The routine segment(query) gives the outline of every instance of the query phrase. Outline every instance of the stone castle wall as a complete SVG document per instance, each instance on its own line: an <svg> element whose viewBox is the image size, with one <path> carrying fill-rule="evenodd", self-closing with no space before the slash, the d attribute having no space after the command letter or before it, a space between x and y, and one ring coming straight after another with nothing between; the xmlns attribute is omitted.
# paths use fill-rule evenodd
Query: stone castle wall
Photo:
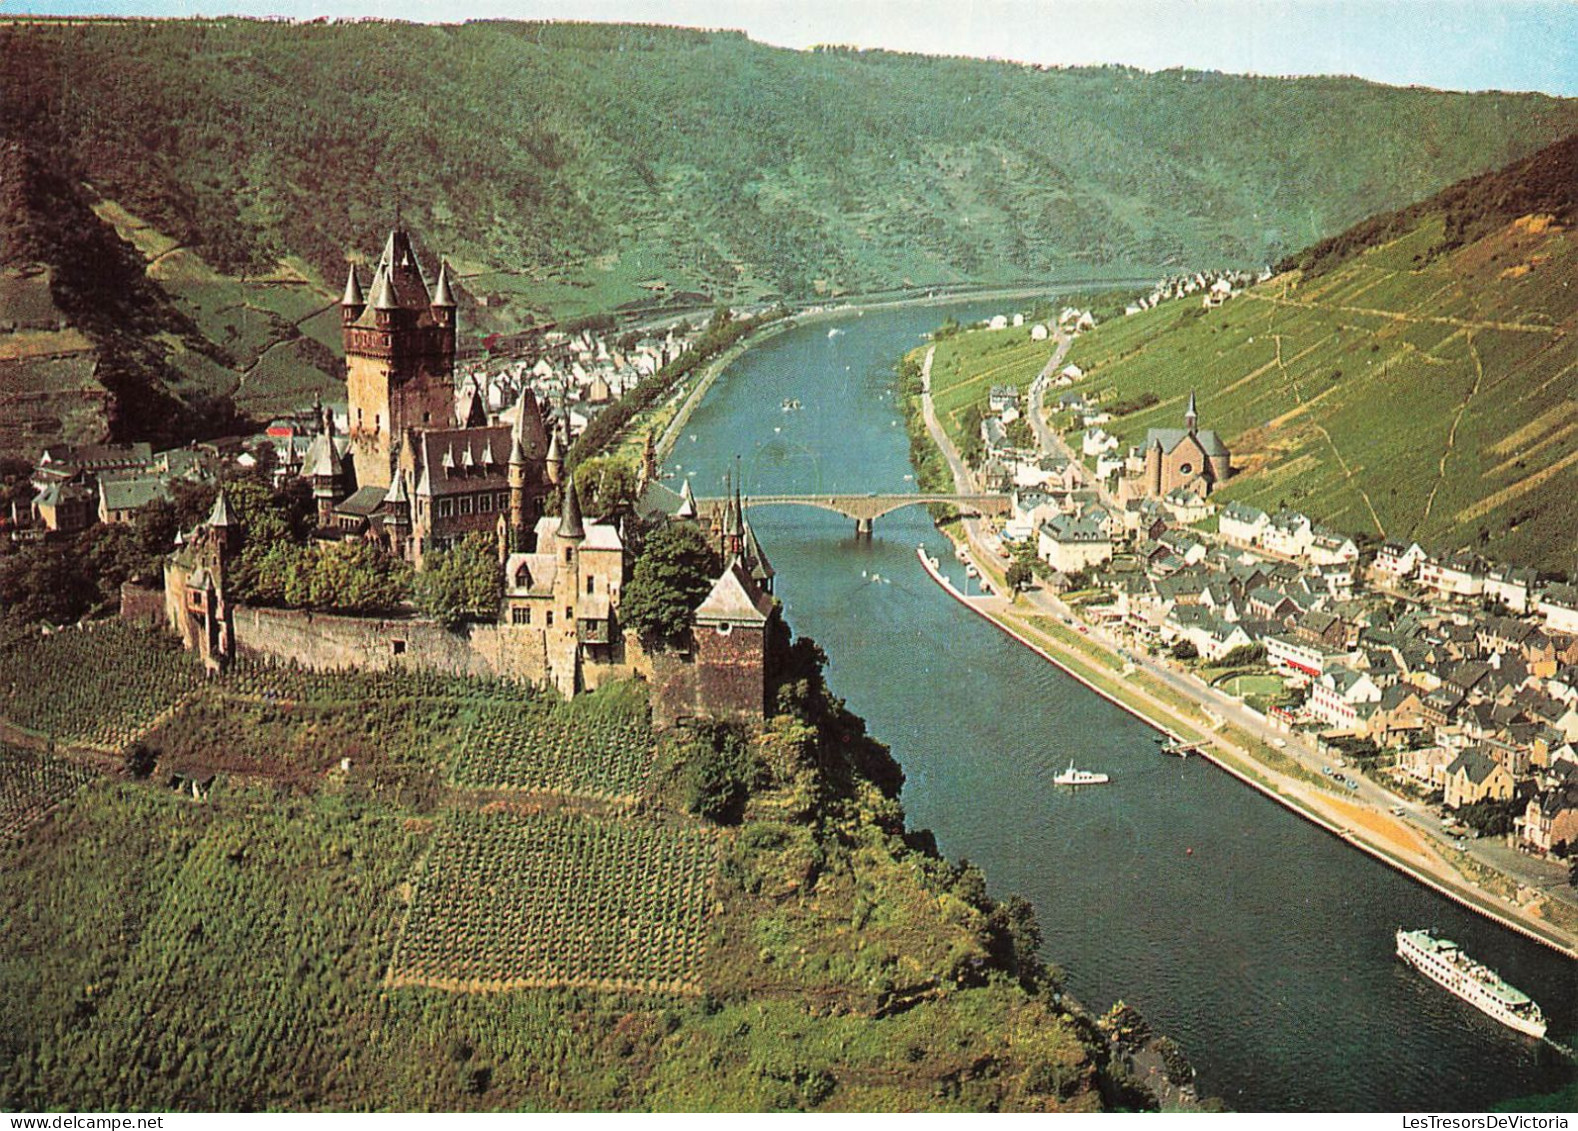
<svg viewBox="0 0 1578 1131"><path fill-rule="evenodd" d="M451 674L507 678L536 685L547 678L547 659L540 633L512 626L472 625L449 631L433 621L414 618L380 618L334 615L297 610L239 607L234 612L235 637L239 650L322 670L344 669L385 670L393 669L426 670Z"/></svg>

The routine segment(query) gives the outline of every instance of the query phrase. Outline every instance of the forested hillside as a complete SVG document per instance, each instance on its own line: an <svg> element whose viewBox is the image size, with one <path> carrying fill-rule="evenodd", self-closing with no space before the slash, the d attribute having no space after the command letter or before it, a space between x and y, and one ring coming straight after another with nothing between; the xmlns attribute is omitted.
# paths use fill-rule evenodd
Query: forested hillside
<svg viewBox="0 0 1578 1131"><path fill-rule="evenodd" d="M689 290L723 298L960 281L1038 280L1050 274L1151 274L1170 267L1272 262L1377 210L1410 202L1462 176L1508 162L1578 127L1578 104L1533 95L1451 94L1338 79L1276 80L1107 68L1048 70L1000 63L842 50L798 52L758 45L735 33L623 26L504 23L418 26L376 22L310 25L228 21L28 22L0 28L6 76L0 122L45 145L99 190L229 273L254 272L295 254L337 283L348 252L366 251L399 209L430 250L461 259L470 290L553 308L605 306Z"/></svg>
<svg viewBox="0 0 1578 1131"><path fill-rule="evenodd" d="M1420 540L1434 549L1472 548L1504 560L1567 572L1578 570L1578 511L1571 502L1578 483L1578 236L1578 137L1571 137L1500 171L1467 180L1400 212L1377 216L1283 263L1283 273L1210 311L1192 297L1109 323L1076 343L1069 356L1088 371L1088 387L1108 403L1143 406L1107 426L1126 443L1136 443L1150 426L1177 426L1190 391L1197 390L1201 426L1219 430L1232 448L1235 474L1220 495L1272 509L1286 504L1354 534Z"/></svg>

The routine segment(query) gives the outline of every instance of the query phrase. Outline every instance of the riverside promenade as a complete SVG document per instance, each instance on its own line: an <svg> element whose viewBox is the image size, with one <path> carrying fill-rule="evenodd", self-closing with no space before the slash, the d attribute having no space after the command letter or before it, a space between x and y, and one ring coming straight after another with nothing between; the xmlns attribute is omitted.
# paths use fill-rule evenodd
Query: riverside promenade
<svg viewBox="0 0 1578 1131"><path fill-rule="evenodd" d="M1400 807L1418 817L1419 809L1367 780L1349 792L1311 768L1320 763L1315 751L1196 678L1102 636L1099 630L1077 623L1074 611L1047 591L1034 591L1019 597L966 596L922 555L922 567L947 593L1011 637L1103 697L1165 733L1198 746L1201 755L1252 788L1364 852L1461 905L1570 958L1578 958L1578 933L1543 917L1544 906L1561 896L1527 887L1510 876L1502 877L1512 894L1506 896L1464 874L1467 868L1490 870L1491 865L1469 858L1390 810ZM976 489L973 476L938 421L931 400L930 373L935 347L929 347L922 363L922 415L932 439L949 464L957 492L968 493ZM998 594L1008 592L1004 561L985 543L978 519L965 518L963 546L972 565Z"/></svg>

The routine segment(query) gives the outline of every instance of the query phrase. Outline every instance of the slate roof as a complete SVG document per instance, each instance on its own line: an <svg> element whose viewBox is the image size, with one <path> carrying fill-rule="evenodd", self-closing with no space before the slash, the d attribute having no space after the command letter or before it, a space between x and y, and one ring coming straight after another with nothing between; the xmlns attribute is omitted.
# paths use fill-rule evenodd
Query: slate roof
<svg viewBox="0 0 1578 1131"><path fill-rule="evenodd" d="M773 609L772 598L758 590L745 573L740 561L736 558L716 581L708 595L694 614L697 623L710 625L739 622L765 625Z"/></svg>

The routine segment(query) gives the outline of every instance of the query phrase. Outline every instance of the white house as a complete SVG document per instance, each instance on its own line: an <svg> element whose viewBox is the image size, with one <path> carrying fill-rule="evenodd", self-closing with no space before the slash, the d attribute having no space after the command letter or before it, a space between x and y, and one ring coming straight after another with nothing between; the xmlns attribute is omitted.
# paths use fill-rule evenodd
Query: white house
<svg viewBox="0 0 1578 1131"><path fill-rule="evenodd" d="M1578 587L1570 585L1552 585L1541 594L1536 607L1538 612L1544 617L1544 626L1548 631L1567 634L1578 634Z"/></svg>
<svg viewBox="0 0 1578 1131"><path fill-rule="evenodd" d="M1093 427L1087 429L1083 435L1081 448L1084 455L1089 456L1099 456L1119 447L1119 442L1117 438L1107 433L1101 427Z"/></svg>
<svg viewBox="0 0 1578 1131"><path fill-rule="evenodd" d="M1309 518L1296 512L1283 510L1272 516L1261 536L1261 544L1270 551L1292 557L1301 557L1307 553L1313 536L1313 526Z"/></svg>
<svg viewBox="0 0 1578 1131"><path fill-rule="evenodd" d="M1312 535L1307 553L1308 560L1315 566L1328 566L1351 563L1357 561L1359 554L1356 544L1351 538L1326 528L1317 528Z"/></svg>
<svg viewBox="0 0 1578 1131"><path fill-rule="evenodd" d="M1048 329L1045 324L1037 323L1031 327L1030 336L1032 341L1044 341L1048 339L1049 335Z"/></svg>
<svg viewBox="0 0 1578 1131"><path fill-rule="evenodd" d="M1490 569L1483 581L1483 592L1486 597L1501 601L1511 611L1520 615L1528 613L1532 606L1532 598L1537 575L1534 570L1525 567L1507 566L1498 566Z"/></svg>
<svg viewBox="0 0 1578 1131"><path fill-rule="evenodd" d="M1007 317L1003 315L995 315L988 322L988 329L994 331L1006 329L1008 325Z"/></svg>
<svg viewBox="0 0 1578 1131"><path fill-rule="evenodd" d="M1411 577L1429 557L1417 542L1405 546L1396 542L1387 542L1378 550L1374 563L1375 569L1396 579Z"/></svg>
<svg viewBox="0 0 1578 1131"><path fill-rule="evenodd" d="M1465 552L1460 552L1441 559L1428 558L1421 564L1419 575L1420 584L1446 596L1472 597L1482 594L1485 572L1483 565L1474 556Z"/></svg>
<svg viewBox="0 0 1578 1131"><path fill-rule="evenodd" d="M1219 518L1219 532L1225 540L1243 546L1257 545L1270 523L1270 517L1266 512L1239 502L1228 503L1221 512Z"/></svg>
<svg viewBox="0 0 1578 1131"><path fill-rule="evenodd" d="M1095 521L1066 515L1055 515L1039 527L1037 556L1060 572L1071 573L1111 560L1113 554L1113 540L1101 524Z"/></svg>
<svg viewBox="0 0 1578 1131"><path fill-rule="evenodd" d="M1382 691L1366 673L1339 666L1335 666L1325 671L1312 682L1306 706L1309 712L1333 728L1352 729L1358 724L1364 705L1381 702Z"/></svg>

